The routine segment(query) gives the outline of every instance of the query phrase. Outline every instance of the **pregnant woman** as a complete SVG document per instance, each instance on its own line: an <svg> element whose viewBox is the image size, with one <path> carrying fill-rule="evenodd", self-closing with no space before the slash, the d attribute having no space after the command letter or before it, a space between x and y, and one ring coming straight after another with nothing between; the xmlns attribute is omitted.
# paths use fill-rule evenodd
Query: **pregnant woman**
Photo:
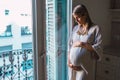
<svg viewBox="0 0 120 80"><path fill-rule="evenodd" d="M74 18L77 23L77 25L73 28L71 36L69 40L68 47L68 76L69 80L95 80L95 65L96 61L100 61L102 56L102 50L101 45L102 39L100 27L92 22L89 16L88 12L86 8L83 4L79 4L81 5L77 5L73 10L73 14L72 14Z"/></svg>

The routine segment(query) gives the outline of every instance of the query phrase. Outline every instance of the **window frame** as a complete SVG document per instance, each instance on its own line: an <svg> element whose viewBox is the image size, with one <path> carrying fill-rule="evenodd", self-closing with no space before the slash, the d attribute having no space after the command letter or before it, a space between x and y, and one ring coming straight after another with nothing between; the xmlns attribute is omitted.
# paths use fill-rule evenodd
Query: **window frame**
<svg viewBox="0 0 120 80"><path fill-rule="evenodd" d="M45 77L45 62L44 64L45 60L45 54L43 53L45 48L45 34L46 36L45 31L45 0L32 0L32 10L33 14L32 12L33 20L32 18L33 22L32 20L33 24L33 36L32 34L33 40L33 50L34 56L33 61L34 61L33 65L34 69L34 75L33 73L34 77L34 80L46 80Z"/></svg>
<svg viewBox="0 0 120 80"><path fill-rule="evenodd" d="M32 34L33 40L33 47L34 59L33 57L34 65L33 63L34 69L34 80L47 80L46 77L46 56L45 58L46 54L43 52L45 52L46 44L46 29L45 25L46 27L45 23L46 24L45 20L46 18L45 5L46 1L45 3L46 0L32 0L33 20L32 18L33 22L33 36ZM67 16L67 26L69 26L68 30L68 34L67 38L69 38L70 35L72 30L72 0L67 0L67 14L70 14L68 15Z"/></svg>

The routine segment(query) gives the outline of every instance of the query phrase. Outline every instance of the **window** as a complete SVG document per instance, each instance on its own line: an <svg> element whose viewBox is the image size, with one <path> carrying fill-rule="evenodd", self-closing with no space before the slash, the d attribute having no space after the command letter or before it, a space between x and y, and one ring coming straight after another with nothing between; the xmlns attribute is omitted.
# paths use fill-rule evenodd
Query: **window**
<svg viewBox="0 0 120 80"><path fill-rule="evenodd" d="M30 14L22 14L24 13L20 14L22 16L28 16Z"/></svg>
<svg viewBox="0 0 120 80"><path fill-rule="evenodd" d="M67 50L67 0L46 0L46 43L47 49L46 47L47 53L46 52L47 58L46 57L47 70L47 80L67 80L67 64L66 66L67 58L67 54L66 56Z"/></svg>
<svg viewBox="0 0 120 80"><path fill-rule="evenodd" d="M28 42L30 43L22 43L22 49L32 49L32 42Z"/></svg>
<svg viewBox="0 0 120 80"><path fill-rule="evenodd" d="M33 41L32 36L32 32L31 28L33 27L33 15L32 13L33 5L32 5L34 1L30 0L0 0L0 35L0 61L1 59L0 68L0 80L26 80L27 77L27 80L33 80L34 75L33 72L34 74L33 55L34 53L32 47L33 49L32 43ZM21 64L26 62L27 64L25 69L25 66L22 66L23 65ZM31 35L29 36L20 36L22 35ZM24 67L24 70L22 70L23 68ZM23 50L24 48L26 50ZM6 66L9 65L11 66ZM13 34L13 38L12 36ZM23 49L21 49L22 47ZM29 48L31 49L28 49Z"/></svg>
<svg viewBox="0 0 120 80"><path fill-rule="evenodd" d="M7 51L13 50L12 49L12 45L8 45L6 46L0 46L0 52Z"/></svg>
<svg viewBox="0 0 120 80"><path fill-rule="evenodd" d="M5 15L9 15L9 10L6 9L5 11Z"/></svg>
<svg viewBox="0 0 120 80"><path fill-rule="evenodd" d="M31 32L31 28L30 30L29 26L22 26L21 29L21 35L31 35L32 33Z"/></svg>
<svg viewBox="0 0 120 80"><path fill-rule="evenodd" d="M8 25L5 27L7 27L5 31L5 33L4 31L1 35L0 33L0 37L11 37L12 35L12 25Z"/></svg>

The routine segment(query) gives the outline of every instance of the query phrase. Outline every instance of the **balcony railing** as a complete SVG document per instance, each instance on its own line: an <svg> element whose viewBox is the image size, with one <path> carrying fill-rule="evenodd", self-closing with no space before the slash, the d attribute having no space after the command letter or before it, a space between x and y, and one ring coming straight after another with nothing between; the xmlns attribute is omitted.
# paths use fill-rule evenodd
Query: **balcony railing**
<svg viewBox="0 0 120 80"><path fill-rule="evenodd" d="M25 50L18 49L20 50L15 50L3 52L0 52L0 80L33 80L33 54L32 49L23 49Z"/></svg>

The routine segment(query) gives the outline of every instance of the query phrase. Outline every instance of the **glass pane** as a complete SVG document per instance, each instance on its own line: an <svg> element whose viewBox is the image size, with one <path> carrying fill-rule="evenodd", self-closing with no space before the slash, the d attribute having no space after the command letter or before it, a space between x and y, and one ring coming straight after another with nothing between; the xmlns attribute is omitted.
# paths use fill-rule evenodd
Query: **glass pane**
<svg viewBox="0 0 120 80"><path fill-rule="evenodd" d="M32 48L32 42L28 42L30 43L22 43L22 49L27 49Z"/></svg>
<svg viewBox="0 0 120 80"><path fill-rule="evenodd" d="M33 55L32 42L33 44L32 37L32 0L0 0L0 35L0 62L1 60L0 67L0 80L33 80Z"/></svg>
<svg viewBox="0 0 120 80"><path fill-rule="evenodd" d="M46 0L46 38L47 46L46 44L47 48L47 61L46 59L47 67L47 80L67 80L67 68L66 61L67 63L66 59L67 47L67 8L66 10L67 6L67 0Z"/></svg>
<svg viewBox="0 0 120 80"><path fill-rule="evenodd" d="M8 51L12 50L12 45L9 45L5 46L0 46L0 52L2 52L6 50Z"/></svg>

